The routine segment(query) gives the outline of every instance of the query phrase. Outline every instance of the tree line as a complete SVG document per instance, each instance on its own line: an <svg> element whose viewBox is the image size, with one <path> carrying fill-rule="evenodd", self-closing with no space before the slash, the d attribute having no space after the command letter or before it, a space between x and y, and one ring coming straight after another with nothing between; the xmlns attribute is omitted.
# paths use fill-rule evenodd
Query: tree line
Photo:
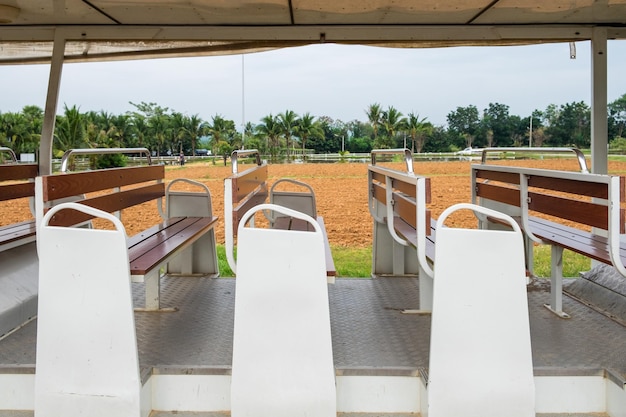
<svg viewBox="0 0 626 417"><path fill-rule="evenodd" d="M256 149L272 158L289 157L302 153L368 152L372 149L406 147L416 152L453 152L466 147L517 146L575 146L586 149L590 146L591 118L590 107L582 101L559 105L551 104L544 110L535 110L529 118L510 114L509 106L499 103L491 103L481 112L476 106L458 107L447 114L447 126L434 125L416 112L405 115L393 106L385 108L376 102L364 109L365 121L355 120L344 122L327 116L299 115L291 110L265 116L256 124L248 122L241 131L236 128L236 123L217 114L207 121L196 115L189 116L154 103L130 103L135 110L118 115L100 111L81 112L78 107L65 105L63 114L57 115L53 143L53 155L58 158L67 149L105 147L146 147L157 155L185 153L192 156L200 149L209 149L214 154L227 158L234 149ZM10 147L17 153L32 153L38 150L43 121L43 110L36 106L25 106L21 112L0 112L0 146ZM608 105L608 135L612 144L623 147L626 122L626 93Z"/></svg>

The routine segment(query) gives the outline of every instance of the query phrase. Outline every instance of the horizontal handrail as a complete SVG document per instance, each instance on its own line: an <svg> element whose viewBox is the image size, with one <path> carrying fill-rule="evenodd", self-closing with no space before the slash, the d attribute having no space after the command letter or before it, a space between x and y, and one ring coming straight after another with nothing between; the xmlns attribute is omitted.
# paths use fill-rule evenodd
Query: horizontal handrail
<svg viewBox="0 0 626 417"><path fill-rule="evenodd" d="M231 159L232 173L237 175L238 171L238 158L243 156L256 155L256 162L258 166L262 165L259 151L256 149L250 149L248 150L236 150L231 153Z"/></svg>
<svg viewBox="0 0 626 417"><path fill-rule="evenodd" d="M532 153L568 153L573 152L578 160L581 172L585 173L589 173L584 155L578 148L558 147L554 148L538 147L494 147L490 148L485 148L482 150L481 163L485 164L487 160L487 154L492 152L503 153L501 152Z"/></svg>
<svg viewBox="0 0 626 417"><path fill-rule="evenodd" d="M67 172L67 168L71 157L77 155L93 155L116 154L127 154L136 153L145 154L148 164L151 165L151 158L150 151L146 148L87 148L83 149L72 149L65 152L62 158L60 172Z"/></svg>
<svg viewBox="0 0 626 417"><path fill-rule="evenodd" d="M5 153L9 153L13 162L17 162L17 158L15 153L11 148L5 147L0 147L0 152Z"/></svg>
<svg viewBox="0 0 626 417"><path fill-rule="evenodd" d="M403 153L408 173L413 173L413 158L412 154L410 150L405 148L399 148L395 149L377 149L371 151L371 164L376 166L376 155L402 155Z"/></svg>

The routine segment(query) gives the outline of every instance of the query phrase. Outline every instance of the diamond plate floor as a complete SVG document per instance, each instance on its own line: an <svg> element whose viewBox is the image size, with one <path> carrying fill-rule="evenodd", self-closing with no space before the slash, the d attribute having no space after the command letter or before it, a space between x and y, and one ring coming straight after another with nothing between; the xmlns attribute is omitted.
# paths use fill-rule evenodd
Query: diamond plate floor
<svg viewBox="0 0 626 417"><path fill-rule="evenodd" d="M410 278L379 278L375 279L339 279L329 287L334 360L338 374L369 375L375 374L388 375L416 374L419 368L428 368L430 315L404 315L401 310L418 307L418 280ZM181 308L177 313L135 313L141 367L161 373L229 373L231 365L235 286L235 280L226 278L164 278L162 288L164 306ZM572 316L570 320L559 319L542 306L549 301L549 283L533 283L528 290L534 368L536 375L577 375L600 374L607 369L614 379L626 381L626 328L573 299L564 295L564 310ZM34 372L36 332L36 320L0 341L0 372ZM136 305L142 305L143 284L133 284Z"/></svg>

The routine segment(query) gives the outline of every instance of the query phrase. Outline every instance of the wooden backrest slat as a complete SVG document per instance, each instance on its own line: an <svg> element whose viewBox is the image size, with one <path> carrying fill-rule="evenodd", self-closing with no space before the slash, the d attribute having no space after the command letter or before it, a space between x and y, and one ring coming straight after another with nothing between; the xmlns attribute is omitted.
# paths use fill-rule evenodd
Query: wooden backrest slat
<svg viewBox="0 0 626 417"><path fill-rule="evenodd" d="M475 186L476 196L487 199L507 204L518 207L520 207L520 191L517 189L492 184L482 183L476 183Z"/></svg>
<svg viewBox="0 0 626 417"><path fill-rule="evenodd" d="M608 184L604 183L586 182L568 179L549 177L534 175L528 175L528 183L529 187L535 187L559 192L563 192L599 198L608 199L609 189Z"/></svg>
<svg viewBox="0 0 626 417"><path fill-rule="evenodd" d="M416 186L413 184L408 183L396 178L392 178L392 187L397 190L401 191L411 197L416 198Z"/></svg>
<svg viewBox="0 0 626 417"><path fill-rule="evenodd" d="M415 200L411 199L400 193L393 193L394 205L394 211L397 215L414 228L417 228L416 215L416 205Z"/></svg>
<svg viewBox="0 0 626 417"><path fill-rule="evenodd" d="M476 178L480 178L486 180L497 181L506 183L520 185L520 178L518 173L486 170L476 169L475 174Z"/></svg>
<svg viewBox="0 0 626 417"><path fill-rule="evenodd" d="M370 182L372 197L383 205L387 205L386 184L387 179L391 179L392 187L393 210L396 215L413 228L417 230L417 216L416 201L418 189L413 181L403 181L403 178L395 177L391 178L370 169L370 172L372 181ZM425 191L426 204L431 204L431 183L430 178L426 178L425 185ZM430 210L426 208L426 224L430 225L432 216ZM431 229L427 226L426 235L431 235Z"/></svg>
<svg viewBox="0 0 626 417"><path fill-rule="evenodd" d="M81 200L79 203L112 213L129 207L160 198L164 196L165 186L162 182L142 187L126 190L105 195ZM73 210L62 210L52 217L49 224L53 226L71 226L91 219L92 216Z"/></svg>
<svg viewBox="0 0 626 417"><path fill-rule="evenodd" d="M237 206L233 207L232 215L233 221L233 235L236 236L239 224L241 219L246 212L256 206L265 202L267 198L268 194L267 188L265 184L263 184L247 196L247 198L243 199Z"/></svg>
<svg viewBox="0 0 626 417"><path fill-rule="evenodd" d="M382 183L385 183L385 175L382 174L374 171L369 171L371 172L372 180Z"/></svg>
<svg viewBox="0 0 626 417"><path fill-rule="evenodd" d="M46 176L42 177L43 191L43 198L44 202L52 201L58 199L129 185L150 181L163 180L165 176L164 165L153 165L151 166L145 166L126 168L115 168L96 171L90 171Z"/></svg>
<svg viewBox="0 0 626 417"><path fill-rule="evenodd" d="M415 229L417 229L417 219L416 217L417 213L415 200L401 193L394 192L393 196L394 202L394 211L402 220L411 225ZM425 232L428 237L431 233L431 229L430 225L431 219L431 210L426 208L425 219L426 228Z"/></svg>
<svg viewBox="0 0 626 417"><path fill-rule="evenodd" d="M29 197L33 197L35 193L34 188L34 182L29 182L25 183L11 184L5 185L0 187L0 201L2 201L20 198Z"/></svg>
<svg viewBox="0 0 626 417"><path fill-rule="evenodd" d="M373 198L382 203L382 204L386 204L386 193L384 185L382 185L378 183L372 183L372 192Z"/></svg>
<svg viewBox="0 0 626 417"><path fill-rule="evenodd" d="M266 182L268 175L268 170L267 165L263 165L254 167L232 177L232 188L233 203L235 204L246 198L249 194L253 192L262 184Z"/></svg>
<svg viewBox="0 0 626 417"><path fill-rule="evenodd" d="M0 181L11 180L15 180L34 179L38 174L38 164L16 164L14 165L0 165Z"/></svg>
<svg viewBox="0 0 626 417"><path fill-rule="evenodd" d="M608 208L605 206L585 201L562 197L554 195L548 195L539 193L529 192L529 210L549 215L556 216L560 218L587 225L603 229L608 231Z"/></svg>

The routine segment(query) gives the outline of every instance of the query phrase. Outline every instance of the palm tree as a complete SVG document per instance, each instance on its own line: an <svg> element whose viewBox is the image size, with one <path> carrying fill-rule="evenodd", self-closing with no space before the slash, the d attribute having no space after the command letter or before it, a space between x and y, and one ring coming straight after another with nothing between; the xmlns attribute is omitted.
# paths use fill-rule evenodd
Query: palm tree
<svg viewBox="0 0 626 417"><path fill-rule="evenodd" d="M406 119L402 117L402 113L400 112L391 105L387 110L382 112L381 121L381 125L386 133L386 141L381 141L380 147L385 148L389 148L394 147L395 142L395 137L398 131L402 130L406 123Z"/></svg>
<svg viewBox="0 0 626 417"><path fill-rule="evenodd" d="M60 116L57 116L57 120L55 132L55 138L57 141L57 149L64 151L71 149L84 148L89 146L85 132L85 124L84 117L76 106L69 108L65 104L64 109L64 115Z"/></svg>
<svg viewBox="0 0 626 417"><path fill-rule="evenodd" d="M182 129L184 138L185 137L189 140L191 147L191 155L195 155L195 151L197 144L199 138L207 134L207 125L197 114L190 117L185 117Z"/></svg>
<svg viewBox="0 0 626 417"><path fill-rule="evenodd" d="M378 129L381 123L382 111L381 107L379 103L375 103L370 105L366 111L366 113L368 120L372 126L374 134L374 143L377 143Z"/></svg>
<svg viewBox="0 0 626 417"><path fill-rule="evenodd" d="M169 117L163 113L159 112L154 114L147 119L147 124L149 127L150 131L154 136L156 143L157 152L157 156L160 156L162 148L164 150L165 139L167 135L169 127Z"/></svg>
<svg viewBox="0 0 626 417"><path fill-rule="evenodd" d="M28 122L27 118L21 113L6 113L1 115L0 120L0 139L1 137L0 145L12 148L14 152L18 153L23 152L24 148L30 137Z"/></svg>
<svg viewBox="0 0 626 417"><path fill-rule="evenodd" d="M418 117L420 116L413 113L409 113L406 123L407 132L410 135L412 144L411 147L412 152L421 153L423 148L425 139L432 131L433 127L431 123L425 121L428 119L425 117L421 119Z"/></svg>
<svg viewBox="0 0 626 417"><path fill-rule="evenodd" d="M218 146L223 148L223 145L217 145L221 142L231 143L232 137L235 131L235 125L233 121L225 119L221 115L216 115L212 117L212 123L207 124L206 129L207 134L212 137L211 144L213 153L216 153L218 150Z"/></svg>
<svg viewBox="0 0 626 417"><path fill-rule="evenodd" d="M290 110L286 110L285 112L278 115L278 118L282 132L286 140L287 152L287 159L289 162L290 149L292 145L292 136L296 128L298 119L298 115L294 112Z"/></svg>
<svg viewBox="0 0 626 417"><path fill-rule="evenodd" d="M313 137L322 138L324 134L322 129L319 124L311 114L307 112L300 118L296 127L296 133L300 138L302 145L302 154L304 159L306 144L309 137Z"/></svg>
<svg viewBox="0 0 626 417"><path fill-rule="evenodd" d="M267 148L270 153L272 160L275 160L279 150L280 140L281 127L279 119L271 114L266 116L261 119L261 123L257 127L257 132L266 138Z"/></svg>

